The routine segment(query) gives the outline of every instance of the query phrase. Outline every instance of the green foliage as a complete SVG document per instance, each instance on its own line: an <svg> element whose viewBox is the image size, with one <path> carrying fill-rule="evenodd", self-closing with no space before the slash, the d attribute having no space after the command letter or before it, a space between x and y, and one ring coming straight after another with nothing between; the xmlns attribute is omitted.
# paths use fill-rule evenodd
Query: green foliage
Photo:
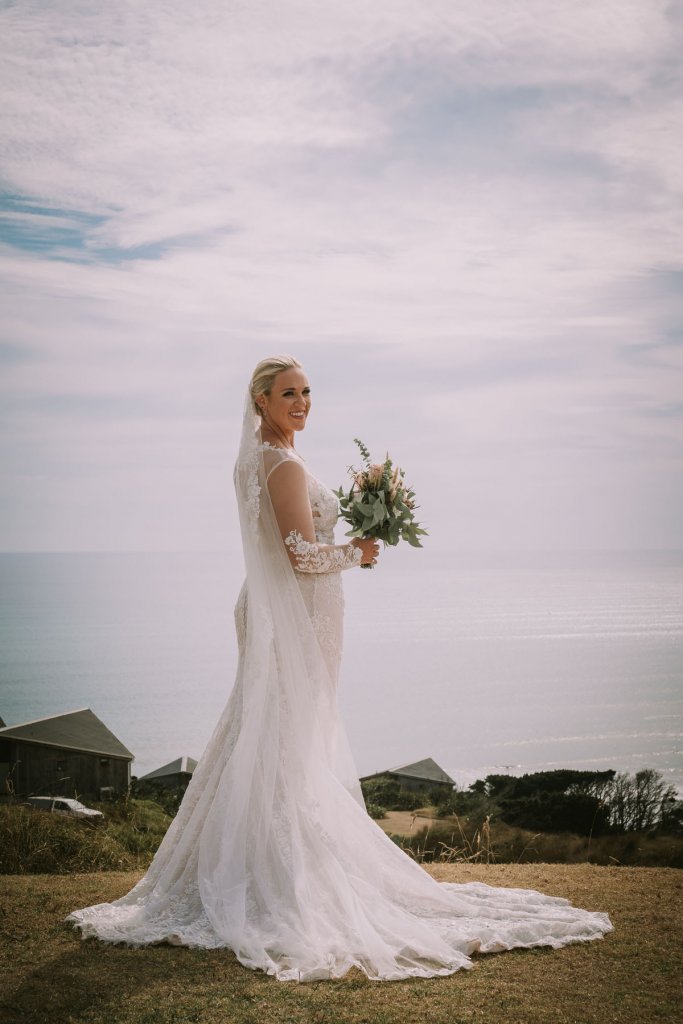
<svg viewBox="0 0 683 1024"><path fill-rule="evenodd" d="M154 802L124 799L113 803L91 804L106 815L105 823L95 824L84 819L72 818L27 807L19 802L0 805L0 874L61 873L133 869L148 866L172 819Z"/></svg>
<svg viewBox="0 0 683 1024"><path fill-rule="evenodd" d="M371 457L369 451L362 441L358 438L354 438L354 442L358 447L364 462L365 462L367 466L370 462Z"/></svg>
<svg viewBox="0 0 683 1024"><path fill-rule="evenodd" d="M487 793L494 797L502 796L520 798L539 792L564 793L571 788L585 792L592 791L596 785L603 786L614 778L616 774L614 770L598 771L579 771L568 769L555 770L525 774L520 777L507 775L488 775L484 783Z"/></svg>
<svg viewBox="0 0 683 1024"><path fill-rule="evenodd" d="M128 796L115 801L99 802L89 802L88 806L101 810L105 816L107 824L117 824L127 826L131 829L142 833L162 835L166 832L172 816L154 799Z"/></svg>
<svg viewBox="0 0 683 1024"><path fill-rule="evenodd" d="M335 493L339 500L341 517L351 528L345 535L352 537L370 537L380 540L387 546L396 546L401 539L416 547L422 547L419 537L428 533L414 518L415 492L405 484L403 470L393 464L388 455L382 464L370 464L370 452L359 438L355 440L366 467L361 470L348 467L354 482L347 492L342 486Z"/></svg>
<svg viewBox="0 0 683 1024"><path fill-rule="evenodd" d="M540 792L520 799L506 799L500 801L501 815L506 822L524 828L547 832L574 832L581 835L602 835L609 831L609 811L597 798L581 793L572 794Z"/></svg>
<svg viewBox="0 0 683 1024"><path fill-rule="evenodd" d="M137 779L133 779L131 786L131 795L137 800L153 802L162 808L169 815L173 817L181 803L186 789L186 785L172 786L152 780L141 782Z"/></svg>
<svg viewBox="0 0 683 1024"><path fill-rule="evenodd" d="M472 784L467 792L455 794L449 805L453 812L468 815L486 813L511 825L540 832L567 832L588 836L655 830L678 835L682 832L683 808L672 787L667 787L661 775L651 769L644 769L632 776L614 771L578 771L562 769L526 774L520 777L493 774Z"/></svg>
<svg viewBox="0 0 683 1024"><path fill-rule="evenodd" d="M369 816L375 820L382 819L386 817L387 812L386 808L374 803L367 803L366 805Z"/></svg>
<svg viewBox="0 0 683 1024"><path fill-rule="evenodd" d="M361 782L361 788L367 805L371 804L386 808L388 810L415 810L425 806L426 796L417 793L401 786L399 782L384 776Z"/></svg>
<svg viewBox="0 0 683 1024"><path fill-rule="evenodd" d="M661 774L651 769L643 769L630 776L624 772L616 775L611 785L608 797L610 820L615 830L621 831L664 830L680 834L683 817L683 807L672 785L667 787Z"/></svg>
<svg viewBox="0 0 683 1024"><path fill-rule="evenodd" d="M567 833L535 833L529 830L511 827L502 822L492 823L489 829L486 819L457 819L453 822L424 828L409 836L391 836L399 846L420 862L517 863L559 863L566 864L587 863L616 866L683 867L683 838L671 836L651 837L644 833L614 834L598 838Z"/></svg>
<svg viewBox="0 0 683 1024"><path fill-rule="evenodd" d="M456 812L457 802L459 791L455 788L448 788L444 786L439 786L432 789L429 794L429 802L434 810L437 817L443 817Z"/></svg>
<svg viewBox="0 0 683 1024"><path fill-rule="evenodd" d="M449 799L440 803L434 803L433 806L436 809L436 818L446 818L458 812L458 794L454 793Z"/></svg>

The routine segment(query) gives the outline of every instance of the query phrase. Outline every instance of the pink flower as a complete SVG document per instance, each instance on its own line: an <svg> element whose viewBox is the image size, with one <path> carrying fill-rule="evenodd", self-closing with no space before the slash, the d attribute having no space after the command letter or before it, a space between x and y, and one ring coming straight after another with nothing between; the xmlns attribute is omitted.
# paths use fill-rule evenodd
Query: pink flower
<svg viewBox="0 0 683 1024"><path fill-rule="evenodd" d="M379 487L382 483L384 468L381 464L371 464L367 472L368 485L371 487Z"/></svg>

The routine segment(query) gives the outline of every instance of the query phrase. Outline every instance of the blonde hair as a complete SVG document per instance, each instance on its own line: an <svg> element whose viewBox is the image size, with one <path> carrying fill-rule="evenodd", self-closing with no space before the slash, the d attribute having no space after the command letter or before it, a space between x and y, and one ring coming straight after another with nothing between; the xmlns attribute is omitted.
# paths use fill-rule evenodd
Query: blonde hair
<svg viewBox="0 0 683 1024"><path fill-rule="evenodd" d="M293 356L280 356L268 357L260 361L255 368L252 375L250 385L250 392L254 409L257 414L262 415L261 410L255 400L260 395L269 394L276 378L281 372L295 368L302 368L300 364Z"/></svg>

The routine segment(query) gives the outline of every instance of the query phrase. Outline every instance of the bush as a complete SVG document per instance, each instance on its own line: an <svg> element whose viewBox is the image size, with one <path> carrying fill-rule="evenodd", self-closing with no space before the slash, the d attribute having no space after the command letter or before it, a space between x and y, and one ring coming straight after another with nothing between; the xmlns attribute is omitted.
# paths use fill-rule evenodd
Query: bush
<svg viewBox="0 0 683 1024"><path fill-rule="evenodd" d="M170 786L153 780L142 782L135 777L131 784L131 797L138 801L153 802L164 810L171 817L175 816L184 796L187 785Z"/></svg>
<svg viewBox="0 0 683 1024"><path fill-rule="evenodd" d="M408 853L420 862L527 863L590 863L598 865L666 867L683 868L683 838L671 836L649 836L643 832L593 838L567 833L538 833L508 826L502 821L490 822L485 818L481 820L457 819L449 825L441 824L432 828L426 827L411 836L391 837Z"/></svg>
<svg viewBox="0 0 683 1024"><path fill-rule="evenodd" d="M582 771L560 769L517 776L490 775L471 786L470 791L487 797L495 803L502 818L509 824L545 832L565 832L589 836L656 830L674 835L683 833L683 805L672 786L667 785L661 773L651 769L642 769L631 776L613 771ZM472 807L467 802L459 805L456 799L453 808L461 813L471 813Z"/></svg>
<svg viewBox="0 0 683 1024"><path fill-rule="evenodd" d="M16 803L0 805L0 874L62 873L137 869L149 864L165 833L171 820L157 805L149 801L122 800L116 803L93 804L107 816L104 824L94 824L86 820L49 813Z"/></svg>
<svg viewBox="0 0 683 1024"><path fill-rule="evenodd" d="M367 807L367 811L371 818L376 820L381 819L386 817L387 812L386 808L373 803L369 803L365 806Z"/></svg>
<svg viewBox="0 0 683 1024"><path fill-rule="evenodd" d="M492 818L500 814L500 809L497 802L482 790L473 785L467 791L455 790L439 807L437 816L442 819L453 815L482 820L488 816Z"/></svg>
<svg viewBox="0 0 683 1024"><path fill-rule="evenodd" d="M425 793L420 794L403 787L396 780L379 777L379 778L361 782L361 787L366 804L370 803L384 807L389 810L415 810L424 806L429 800L429 795Z"/></svg>

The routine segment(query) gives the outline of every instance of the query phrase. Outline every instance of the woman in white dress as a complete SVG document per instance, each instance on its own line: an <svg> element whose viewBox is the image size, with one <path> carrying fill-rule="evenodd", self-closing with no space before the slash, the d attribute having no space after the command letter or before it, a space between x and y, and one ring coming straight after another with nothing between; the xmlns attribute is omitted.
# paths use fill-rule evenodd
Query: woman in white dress
<svg viewBox="0 0 683 1024"><path fill-rule="evenodd" d="M174 818L146 874L129 893L116 901L76 910L67 917L86 936L138 946L162 942L199 947L229 947L244 966L262 970L285 982L341 977L354 965L375 981L446 975L473 965L469 954L537 946L557 947L600 937L613 928L606 914L575 909L568 901L527 890L493 887L480 883L439 883L389 839L367 813L336 698L344 616L341 571L378 560L378 543L364 538L336 546L333 532L339 509L334 493L314 477L295 449L295 435L305 428L311 402L309 382L300 364L289 356L263 360L256 368L246 397L242 437L234 474L247 576L235 609L239 657L235 685Z"/></svg>

